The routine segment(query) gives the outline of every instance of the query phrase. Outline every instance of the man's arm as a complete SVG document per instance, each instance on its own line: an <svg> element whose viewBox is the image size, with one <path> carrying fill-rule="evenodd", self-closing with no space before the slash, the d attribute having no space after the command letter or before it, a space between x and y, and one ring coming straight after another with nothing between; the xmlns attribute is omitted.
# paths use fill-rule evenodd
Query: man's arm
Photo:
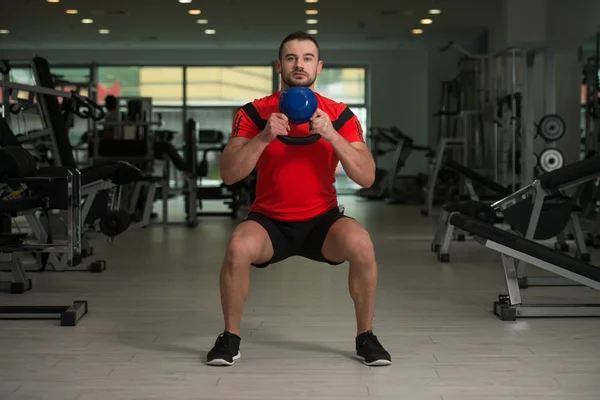
<svg viewBox="0 0 600 400"><path fill-rule="evenodd" d="M256 135L251 139L244 137L234 137L230 139L222 154L220 162L220 174L224 184L231 185L249 176L255 167L262 153L269 143L261 139L260 135Z"/></svg>
<svg viewBox="0 0 600 400"><path fill-rule="evenodd" d="M233 124L231 137L222 154L220 162L220 173L223 183L227 185L231 185L247 177L254 169L261 155L270 142L278 136L283 136L287 135L290 128L287 118L282 113L275 113L271 114L268 120L262 120L256 109L248 106L248 114L242 109L237 113Z"/></svg>
<svg viewBox="0 0 600 400"><path fill-rule="evenodd" d="M348 177L362 187L367 188L372 186L375 180L375 173L376 165L371 153L367 146L364 142L350 142L341 135L336 135L331 143Z"/></svg>
<svg viewBox="0 0 600 400"><path fill-rule="evenodd" d="M340 104L342 111L334 122L330 121L329 115L320 109L317 110L311 119L311 133L316 133L321 134L322 138L330 142L346 173L351 179L362 187L367 188L374 184L375 178L375 173L376 165L372 155L365 143L363 138L361 125L358 119L347 106L341 103Z"/></svg>

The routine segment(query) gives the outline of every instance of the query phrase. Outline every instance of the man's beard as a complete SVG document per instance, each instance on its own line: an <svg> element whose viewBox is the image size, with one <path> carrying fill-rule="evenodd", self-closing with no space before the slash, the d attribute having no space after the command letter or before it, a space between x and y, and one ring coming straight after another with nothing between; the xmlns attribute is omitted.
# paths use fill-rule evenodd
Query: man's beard
<svg viewBox="0 0 600 400"><path fill-rule="evenodd" d="M317 78L310 79L309 75L304 75L307 80L305 80L302 82L295 82L290 79L286 78L285 74L281 74L282 79L285 84L289 87L308 87L312 86L316 79ZM298 73L297 71L296 71L289 74L289 78L293 76L293 74Z"/></svg>

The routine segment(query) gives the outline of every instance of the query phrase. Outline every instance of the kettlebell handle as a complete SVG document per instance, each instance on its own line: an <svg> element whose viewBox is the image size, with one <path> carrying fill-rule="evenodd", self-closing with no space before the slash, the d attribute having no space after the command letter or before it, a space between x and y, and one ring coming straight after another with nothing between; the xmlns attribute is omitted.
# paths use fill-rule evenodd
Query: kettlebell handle
<svg viewBox="0 0 600 400"><path fill-rule="evenodd" d="M277 136L277 139L283 143L289 145L309 145L314 143L320 139L322 135L316 134L312 134L308 136L297 137L283 136Z"/></svg>

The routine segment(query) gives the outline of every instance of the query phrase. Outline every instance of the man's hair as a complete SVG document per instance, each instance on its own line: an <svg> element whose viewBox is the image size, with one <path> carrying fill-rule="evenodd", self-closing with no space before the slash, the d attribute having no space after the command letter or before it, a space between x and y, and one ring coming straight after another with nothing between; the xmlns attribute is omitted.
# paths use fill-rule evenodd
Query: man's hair
<svg viewBox="0 0 600 400"><path fill-rule="evenodd" d="M290 34L284 38L280 45L279 50L279 60L281 60L283 55L283 48L286 43L290 41L297 40L308 40L314 43L318 51L317 58L320 59L320 47L318 43L314 37L307 33L303 31L298 31Z"/></svg>
<svg viewBox="0 0 600 400"><path fill-rule="evenodd" d="M118 102L115 96L111 95L107 95L105 98L105 106L110 109L116 109L118 106Z"/></svg>

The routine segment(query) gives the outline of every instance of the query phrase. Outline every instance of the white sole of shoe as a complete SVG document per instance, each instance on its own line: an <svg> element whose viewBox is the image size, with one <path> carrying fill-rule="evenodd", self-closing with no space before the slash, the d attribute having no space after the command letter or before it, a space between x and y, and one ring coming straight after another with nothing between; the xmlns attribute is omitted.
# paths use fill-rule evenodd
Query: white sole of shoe
<svg viewBox="0 0 600 400"><path fill-rule="evenodd" d="M241 358L241 354L239 351L237 355L233 357L233 362L229 362L223 359L215 359L207 362L208 365L215 366L232 366L235 362L235 361L240 359Z"/></svg>
<svg viewBox="0 0 600 400"><path fill-rule="evenodd" d="M361 361L366 365L369 366L387 366L392 364L392 362L388 360L383 359L374 361L369 363L365 361L364 357L355 354L355 358Z"/></svg>

